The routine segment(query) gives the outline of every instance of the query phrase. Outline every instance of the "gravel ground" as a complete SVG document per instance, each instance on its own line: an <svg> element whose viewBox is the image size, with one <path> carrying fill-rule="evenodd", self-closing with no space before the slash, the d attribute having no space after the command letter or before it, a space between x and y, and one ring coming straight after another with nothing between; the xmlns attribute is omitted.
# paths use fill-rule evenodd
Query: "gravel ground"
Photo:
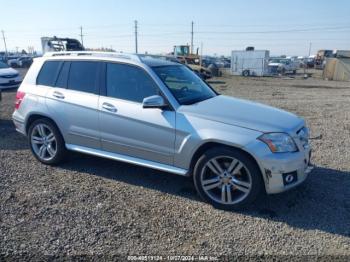
<svg viewBox="0 0 350 262"><path fill-rule="evenodd" d="M219 92L276 106L296 113L306 118L311 128L313 139L313 160L316 168L305 183L296 189L282 194L261 197L256 204L241 212L230 212L217 210L199 199L192 186L191 179L113 161L72 153L66 163L57 167L45 166L36 161L28 148L25 138L15 132L11 119L15 90L5 92L1 104L0 127L0 255L24 254L29 258L33 255L133 255L247 255L253 257L260 255L274 255L285 259L284 255L320 257L327 255L338 256L343 260L350 256L350 190L350 83L330 82L317 79L259 78L222 77L210 81Z"/></svg>

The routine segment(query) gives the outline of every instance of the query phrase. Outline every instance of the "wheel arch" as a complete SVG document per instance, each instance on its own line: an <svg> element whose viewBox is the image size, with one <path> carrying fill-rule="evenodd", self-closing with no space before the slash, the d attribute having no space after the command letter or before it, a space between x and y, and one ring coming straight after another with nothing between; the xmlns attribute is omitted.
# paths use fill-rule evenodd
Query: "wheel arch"
<svg viewBox="0 0 350 262"><path fill-rule="evenodd" d="M209 141L204 143L197 148L195 152L192 156L190 164L189 175L192 176L193 174L194 169L195 165L202 154L206 151L212 148L217 147L223 147L229 149L233 149L240 152L249 158L255 163L261 173L263 180L264 178L262 171L258 162L252 154L241 148L236 146L225 144L221 142L211 141Z"/></svg>
<svg viewBox="0 0 350 262"><path fill-rule="evenodd" d="M39 119L44 119L48 120L54 124L57 129L58 129L62 136L62 133L60 129L54 120L50 117L46 115L39 113L32 113L27 119L25 123L25 129L27 136L28 134L29 128L33 122Z"/></svg>

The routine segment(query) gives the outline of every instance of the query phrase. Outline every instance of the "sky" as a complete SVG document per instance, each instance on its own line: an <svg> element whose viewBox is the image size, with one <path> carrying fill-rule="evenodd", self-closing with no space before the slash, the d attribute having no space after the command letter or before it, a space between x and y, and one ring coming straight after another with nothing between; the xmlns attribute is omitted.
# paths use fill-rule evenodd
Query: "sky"
<svg viewBox="0 0 350 262"><path fill-rule="evenodd" d="M203 55L230 55L232 50L241 50L253 45L256 49L270 50L272 55L308 55L311 42L311 54L315 54L320 49L350 49L350 1L346 0L263 0L122 0L62 0L58 1L40 0L0 0L0 30L4 30L8 50L25 49L32 45L36 50L41 51L40 36L54 36L75 38L80 39L80 26L82 26L84 46L91 48L106 47L125 52L135 52L134 21L138 21L138 39L139 53L163 54L171 52L174 45L191 44L191 23L194 22L194 49L202 47ZM0 50L4 50L4 43L0 40Z"/></svg>

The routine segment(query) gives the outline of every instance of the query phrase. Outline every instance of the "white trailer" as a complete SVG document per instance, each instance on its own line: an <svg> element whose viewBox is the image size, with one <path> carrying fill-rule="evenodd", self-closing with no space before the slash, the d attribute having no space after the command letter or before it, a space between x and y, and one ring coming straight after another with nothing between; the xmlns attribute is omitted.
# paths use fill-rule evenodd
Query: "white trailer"
<svg viewBox="0 0 350 262"><path fill-rule="evenodd" d="M238 51L232 51L231 56L231 74L235 75L250 76L263 76L268 75L268 61L271 53L267 50L242 50Z"/></svg>

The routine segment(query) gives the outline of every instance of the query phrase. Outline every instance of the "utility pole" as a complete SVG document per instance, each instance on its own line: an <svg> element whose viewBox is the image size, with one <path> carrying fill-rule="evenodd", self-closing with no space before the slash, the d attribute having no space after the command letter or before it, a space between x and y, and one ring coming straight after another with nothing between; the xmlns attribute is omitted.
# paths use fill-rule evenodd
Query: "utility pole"
<svg viewBox="0 0 350 262"><path fill-rule="evenodd" d="M84 46L83 39L83 35L84 37L83 32L83 28L84 27L80 26L80 35L79 35L81 39L81 43L83 47Z"/></svg>
<svg viewBox="0 0 350 262"><path fill-rule="evenodd" d="M194 33L193 30L194 26L194 22L192 20L191 27L191 54L193 54L193 37Z"/></svg>
<svg viewBox="0 0 350 262"><path fill-rule="evenodd" d="M5 57L7 58L8 55L7 48L5 35L3 30L1 31L2 33L3 38L5 49Z"/></svg>
<svg viewBox="0 0 350 262"><path fill-rule="evenodd" d="M202 67L203 52L203 42L201 42L200 58L200 66Z"/></svg>
<svg viewBox="0 0 350 262"><path fill-rule="evenodd" d="M309 48L309 57L311 54L312 43L310 41Z"/></svg>
<svg viewBox="0 0 350 262"><path fill-rule="evenodd" d="M135 25L135 52L137 55L138 51L138 24L137 20L134 21Z"/></svg>
<svg viewBox="0 0 350 262"><path fill-rule="evenodd" d="M308 63L304 64L304 79L307 79L308 77L308 68L307 64ZM309 56L310 58L311 52L312 44L310 41L309 46L308 58Z"/></svg>

